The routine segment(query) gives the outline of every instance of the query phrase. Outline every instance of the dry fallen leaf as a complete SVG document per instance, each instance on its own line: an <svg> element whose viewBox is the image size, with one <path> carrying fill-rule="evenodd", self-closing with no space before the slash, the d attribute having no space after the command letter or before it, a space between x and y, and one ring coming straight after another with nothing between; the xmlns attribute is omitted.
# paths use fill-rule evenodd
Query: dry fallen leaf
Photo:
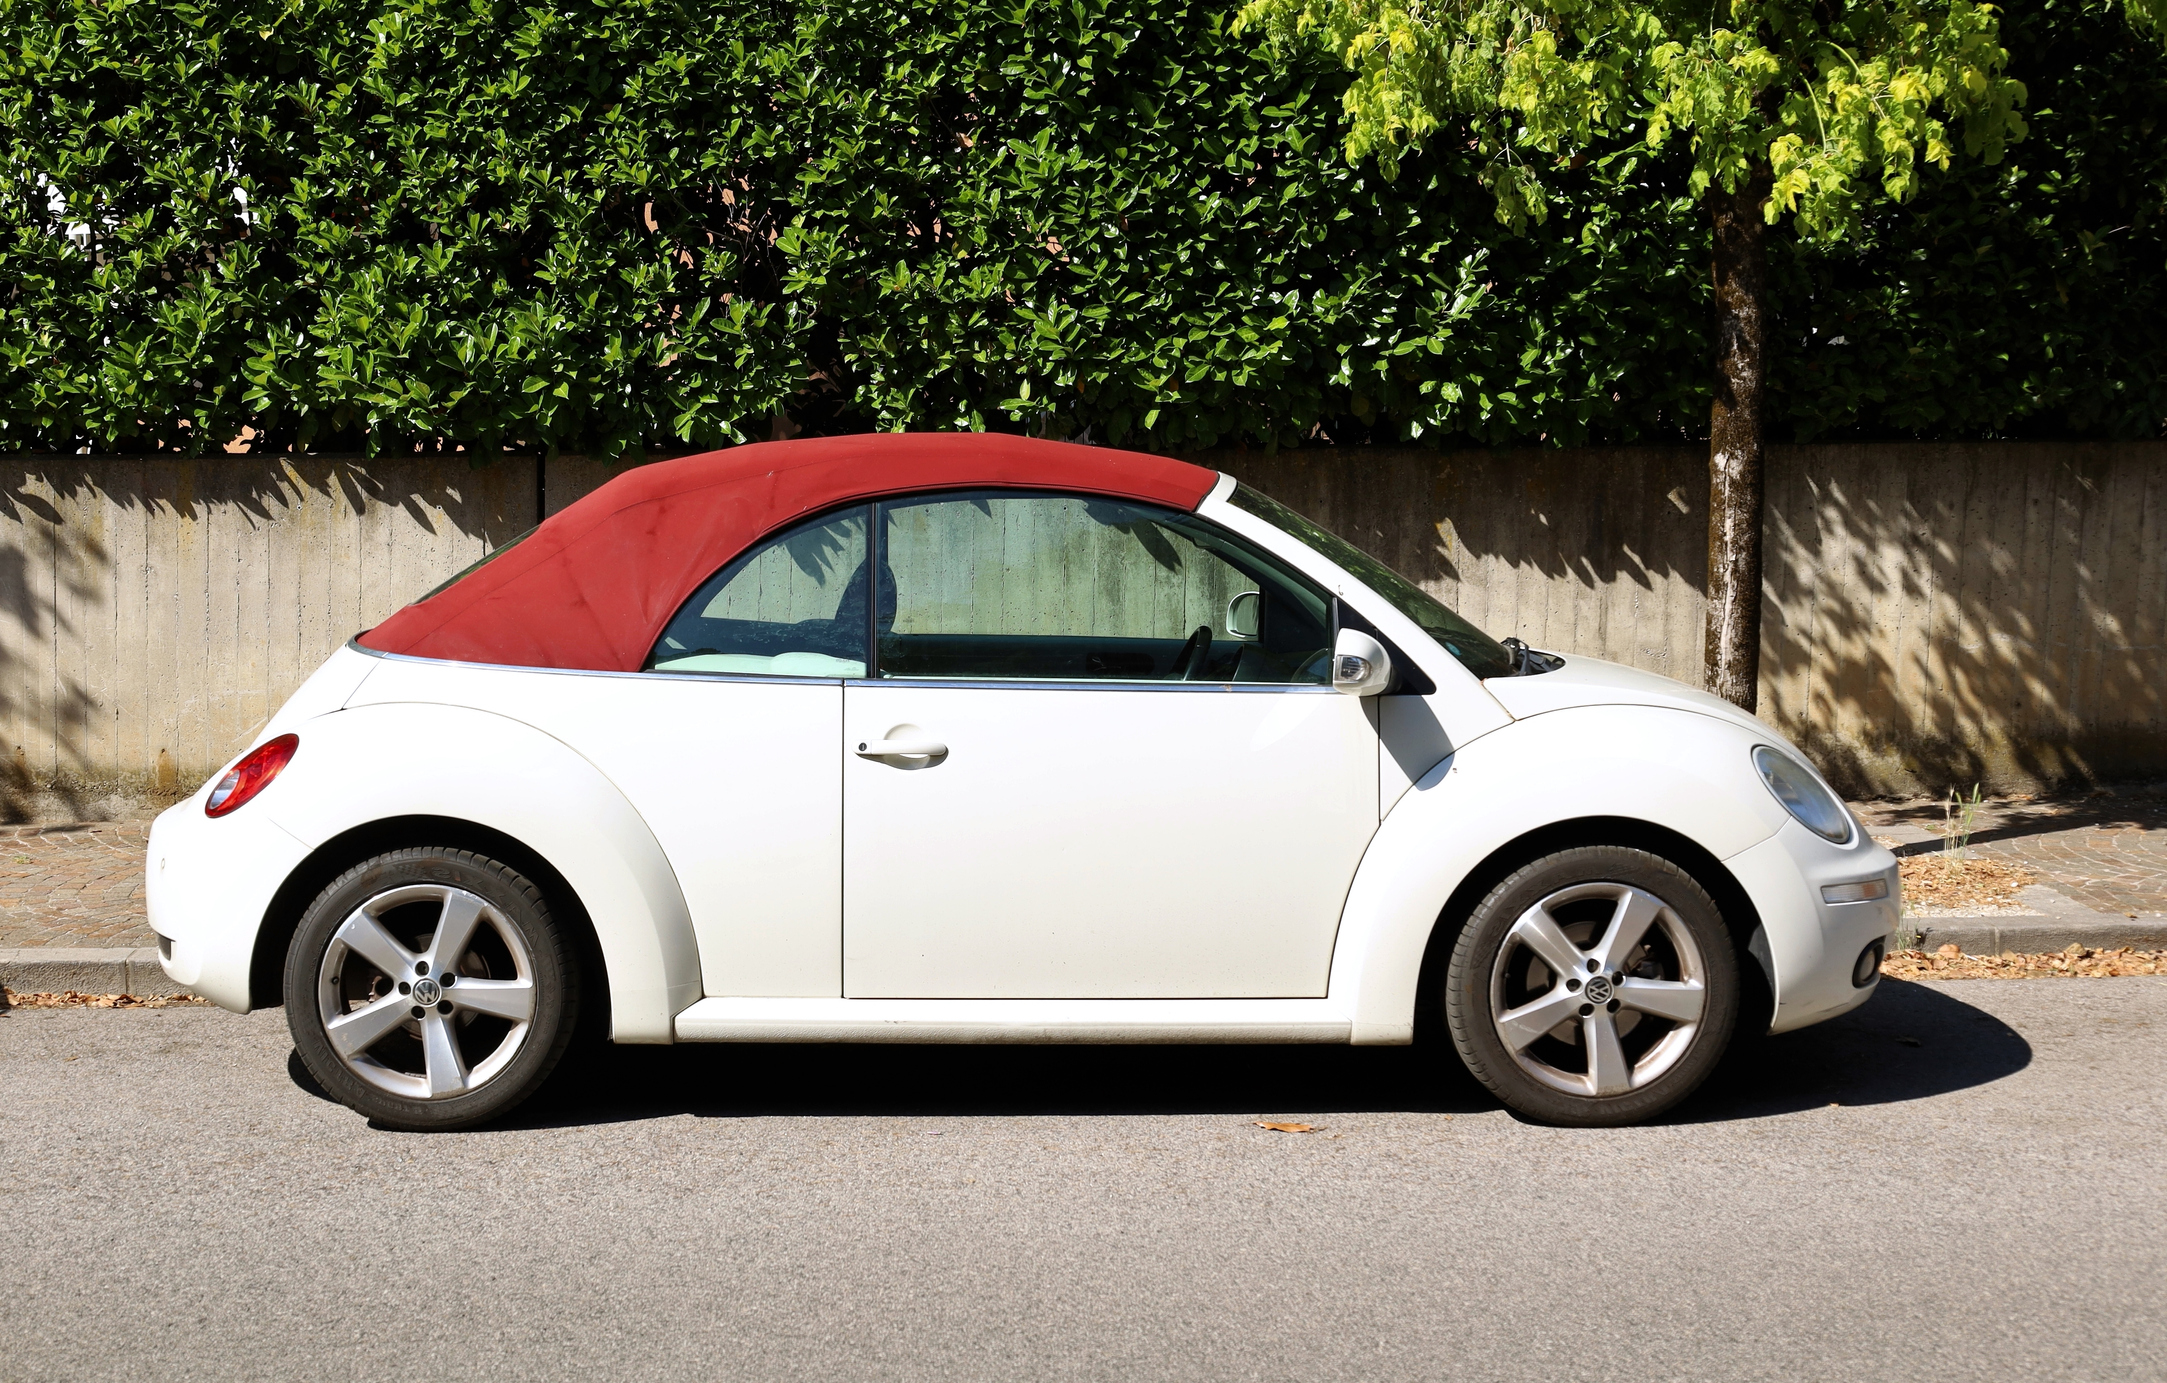
<svg viewBox="0 0 2167 1383"><path fill-rule="evenodd" d="M1273 1131L1293 1133L1307 1133L1316 1131L1315 1126L1304 1123L1254 1121L1257 1127Z"/></svg>
<svg viewBox="0 0 2167 1383"><path fill-rule="evenodd" d="M9 989L0 989L0 1012L10 1008L58 1008L81 1007L118 1009L193 1006L208 1006L209 1001L191 996L157 996L145 997L123 994L109 994L97 995L68 991L58 993L44 992L20 992Z"/></svg>
<svg viewBox="0 0 2167 1383"><path fill-rule="evenodd" d="M1909 904L1932 907L2005 906L2016 904L2018 891L2039 881L2034 873L2024 867L1997 860L1974 858L1954 860L1932 854L1902 859L1899 864L1903 900Z"/></svg>
<svg viewBox="0 0 2167 1383"><path fill-rule="evenodd" d="M1882 974L1907 979L2015 979L2065 977L2106 977L2167 974L2167 951L2141 951L2130 948L2101 950L2074 943L2063 951L2039 954L1966 955L1952 945L1932 954L1917 950L1894 951L1883 961Z"/></svg>

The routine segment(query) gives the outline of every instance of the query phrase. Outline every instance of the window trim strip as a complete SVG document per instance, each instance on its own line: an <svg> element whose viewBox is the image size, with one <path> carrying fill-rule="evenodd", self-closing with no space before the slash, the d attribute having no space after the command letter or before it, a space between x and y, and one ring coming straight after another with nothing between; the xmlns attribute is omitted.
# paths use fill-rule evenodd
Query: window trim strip
<svg viewBox="0 0 2167 1383"><path fill-rule="evenodd" d="M769 674L652 670L583 669L449 659L383 651L359 644L357 635L345 646L368 656L393 661L490 672L542 673L568 676L779 685L816 685L841 686L845 679L787 674Z"/></svg>
<svg viewBox="0 0 2167 1383"><path fill-rule="evenodd" d="M967 690L1043 690L1201 693L1205 692L1339 694L1335 688L1324 684L1133 681L1129 680L1012 680L917 678L833 678L792 675L640 670L579 669L453 660L373 649L350 639L346 646L368 656L385 660L489 672L529 673L606 678L765 685L908 688L949 688Z"/></svg>
<svg viewBox="0 0 2167 1383"><path fill-rule="evenodd" d="M1152 692L1195 693L1212 692L1257 693L1344 694L1331 685L1309 683L1255 683L1121 680L1071 680L1027 679L1003 680L896 677L880 679L844 679L845 688L869 687L927 689Z"/></svg>

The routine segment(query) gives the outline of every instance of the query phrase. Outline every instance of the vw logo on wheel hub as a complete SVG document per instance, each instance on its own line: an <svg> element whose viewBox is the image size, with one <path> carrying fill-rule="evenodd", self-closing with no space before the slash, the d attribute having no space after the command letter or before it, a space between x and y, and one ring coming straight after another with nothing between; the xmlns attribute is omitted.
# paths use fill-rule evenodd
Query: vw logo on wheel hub
<svg viewBox="0 0 2167 1383"><path fill-rule="evenodd" d="M1609 1002L1613 995L1612 981L1607 977L1600 975L1594 975L1587 980L1584 990L1585 999L1590 1003L1603 1004Z"/></svg>
<svg viewBox="0 0 2167 1383"><path fill-rule="evenodd" d="M439 985L435 980L425 977L414 981L412 993L413 1002L424 1007L434 1006L443 996ZM1593 981L1589 987L1592 992Z"/></svg>

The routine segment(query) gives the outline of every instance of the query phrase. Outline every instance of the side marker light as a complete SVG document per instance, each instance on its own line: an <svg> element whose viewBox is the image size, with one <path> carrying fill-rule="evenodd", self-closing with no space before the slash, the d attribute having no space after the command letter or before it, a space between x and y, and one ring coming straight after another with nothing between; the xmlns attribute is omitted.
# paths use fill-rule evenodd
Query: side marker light
<svg viewBox="0 0 2167 1383"><path fill-rule="evenodd" d="M1853 903L1885 899L1888 895L1888 884L1886 878L1875 878L1857 882L1822 886L1821 893L1824 901L1831 904Z"/></svg>

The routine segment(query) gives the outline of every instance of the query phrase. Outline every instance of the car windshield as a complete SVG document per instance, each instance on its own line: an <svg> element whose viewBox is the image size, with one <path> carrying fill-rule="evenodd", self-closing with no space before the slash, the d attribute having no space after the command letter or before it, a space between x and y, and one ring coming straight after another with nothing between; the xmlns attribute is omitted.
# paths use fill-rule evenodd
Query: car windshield
<svg viewBox="0 0 2167 1383"><path fill-rule="evenodd" d="M1350 573L1432 636L1452 656L1480 678L1513 676L1519 666L1514 654L1378 559L1269 497L1243 484L1236 484L1230 502L1303 542Z"/></svg>

